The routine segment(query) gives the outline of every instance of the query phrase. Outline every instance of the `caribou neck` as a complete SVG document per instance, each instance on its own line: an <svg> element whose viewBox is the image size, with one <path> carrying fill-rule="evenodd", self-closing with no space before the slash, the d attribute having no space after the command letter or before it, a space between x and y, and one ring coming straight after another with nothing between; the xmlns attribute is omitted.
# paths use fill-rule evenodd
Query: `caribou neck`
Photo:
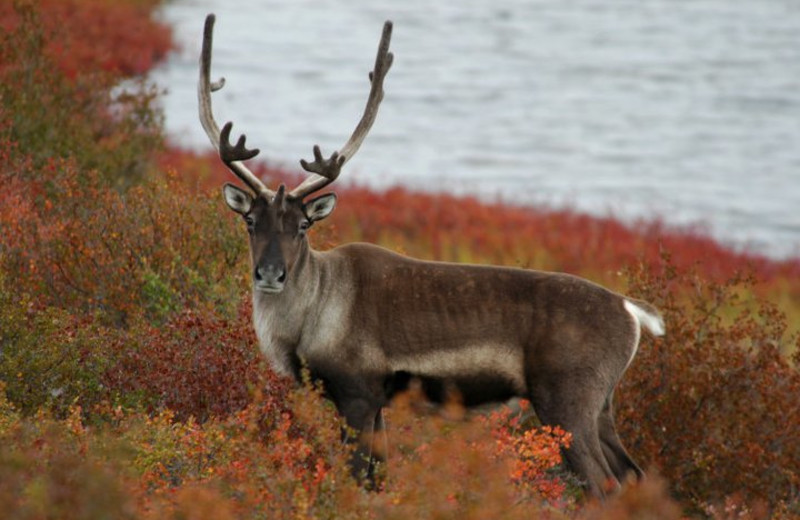
<svg viewBox="0 0 800 520"><path fill-rule="evenodd" d="M303 344L314 340L310 336L314 334L314 323L318 322L325 309L325 304L336 290L336 286L328 282L332 277L329 253L314 251L307 245L293 268L286 286L280 294L271 294L253 290L253 322L262 352L266 355L275 371L284 375L298 375L299 364L298 350Z"/></svg>
<svg viewBox="0 0 800 520"><path fill-rule="evenodd" d="M266 293L253 288L253 308L254 314L259 313L279 314L283 317L293 314L302 319L305 315L316 302L320 294L324 254L313 250L306 243L290 274L284 290L277 294Z"/></svg>

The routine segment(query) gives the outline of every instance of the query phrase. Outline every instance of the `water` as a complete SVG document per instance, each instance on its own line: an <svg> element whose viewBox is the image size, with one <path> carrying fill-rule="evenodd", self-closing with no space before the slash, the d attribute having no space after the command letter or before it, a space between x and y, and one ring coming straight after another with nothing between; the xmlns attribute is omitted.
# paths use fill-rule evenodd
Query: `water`
<svg viewBox="0 0 800 520"><path fill-rule="evenodd" d="M206 150L210 146L197 120L196 94L197 64L205 13L216 12L213 77L226 76L228 86L214 96L217 120L235 122L234 132L247 132L249 144L274 163L295 168L300 157L311 158L311 145L318 143L327 153L343 145L361 114L368 90L366 72L371 68L384 19L395 21L392 47L396 59L385 85L386 96L376 123L360 152L349 162L342 179L378 187L400 184L415 188L473 194L523 204L567 205L598 215L612 214L628 220L659 217L674 225L699 225L726 244L779 258L800 255L800 3L794 0L463 0L459 2L318 0L269 1L171 0L161 14L174 28L181 48L151 77L168 91L164 103L168 131L180 145Z"/></svg>

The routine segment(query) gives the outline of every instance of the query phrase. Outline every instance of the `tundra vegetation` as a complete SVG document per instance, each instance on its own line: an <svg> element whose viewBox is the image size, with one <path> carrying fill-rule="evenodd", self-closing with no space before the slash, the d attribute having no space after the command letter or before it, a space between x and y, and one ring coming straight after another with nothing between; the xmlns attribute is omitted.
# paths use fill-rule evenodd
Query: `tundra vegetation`
<svg viewBox="0 0 800 520"><path fill-rule="evenodd" d="M631 225L563 210L516 207L398 189L376 192L356 187L340 189L337 213L310 234L317 249L355 240L369 241L420 258L510 265L574 273L656 304L666 316L668 335L645 339L617 391L616 427L630 452L649 474L642 483L630 483L603 503L586 498L562 466L560 449L571 442L567 431L539 426L534 417L503 409L475 417L454 402L433 410L413 390L398 397L388 410L387 459L380 490L367 492L350 477L348 448L340 441L342 422L311 381L300 387L271 372L259 355L251 325L248 257L240 221L224 206L219 187L231 177L214 154L200 155L170 147L157 107L158 90L136 79L170 49L170 30L150 18L157 0L0 1L0 431L0 508L8 518L586 518L792 518L800 516L800 260L776 261L728 249L694 230L675 230L656 221ZM296 181L294 175L261 163L253 168L274 183ZM125 91L114 87L130 77Z"/></svg>

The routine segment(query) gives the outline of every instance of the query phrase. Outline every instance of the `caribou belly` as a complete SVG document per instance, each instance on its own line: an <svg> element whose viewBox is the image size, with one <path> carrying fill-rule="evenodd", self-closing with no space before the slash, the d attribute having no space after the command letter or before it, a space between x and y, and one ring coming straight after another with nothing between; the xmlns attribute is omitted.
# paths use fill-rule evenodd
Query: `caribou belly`
<svg viewBox="0 0 800 520"><path fill-rule="evenodd" d="M428 398L435 401L447 400L449 391L455 390L459 399L469 406L490 402L504 401L515 396L524 396L526 392L522 353L520 349L504 345L472 345L456 349L436 350L404 354L391 360L391 368L393 372L393 380L390 386L392 392L402 391L415 378L419 380Z"/></svg>

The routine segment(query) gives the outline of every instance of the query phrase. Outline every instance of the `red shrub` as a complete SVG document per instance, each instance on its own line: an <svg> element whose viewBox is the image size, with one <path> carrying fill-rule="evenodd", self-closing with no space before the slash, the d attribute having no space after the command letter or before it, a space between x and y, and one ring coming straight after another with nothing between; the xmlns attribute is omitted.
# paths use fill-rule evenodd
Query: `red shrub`
<svg viewBox="0 0 800 520"><path fill-rule="evenodd" d="M78 9L75 22L70 14L60 12L77 3L48 1L37 4L4 1L0 6L0 60L0 141L5 146L13 145L9 152L30 157L31 168L17 172L3 164L2 172L9 176L18 176L31 181L41 181L51 196L59 191L58 178L53 175L51 165L61 159L70 158L80 170L97 169L103 178L118 187L127 186L142 178L150 163L152 151L160 146L162 132L160 114L154 105L156 92L142 85L115 91L121 75L98 69L94 64L69 75L64 72L62 62L51 51L50 46L90 35L86 27L92 25L84 11ZM142 20L143 14L128 13L130 25ZM101 52L104 48L101 42L91 42L92 52ZM105 49L116 56L119 49Z"/></svg>
<svg viewBox="0 0 800 520"><path fill-rule="evenodd" d="M568 449L571 443L571 434L558 427L543 426L539 428L528 425L523 427L521 414L512 415L510 408L503 407L487 416L484 420L491 428L498 455L509 457L512 461L511 480L520 488L523 495L532 496L545 499L552 503L564 503L567 489L566 484L552 471L562 464L562 449ZM530 408L528 401L521 401L523 411Z"/></svg>
<svg viewBox="0 0 800 520"><path fill-rule="evenodd" d="M106 373L104 380L109 390L124 402L127 396L135 396L137 401L142 399L155 410L168 409L174 412L176 420L184 420L191 416L202 423L212 417L221 418L243 409L251 402L251 393L256 386L267 384L270 392L277 396L286 392L286 382L276 377L265 367L260 353L255 346L256 342L250 320L250 304L243 305L236 319L225 319L209 311L184 310L159 327L144 323L137 323L110 348L118 350L117 361Z"/></svg>
<svg viewBox="0 0 800 520"><path fill-rule="evenodd" d="M109 0L38 0L34 2L0 2L0 29L6 32L13 32L22 23L21 18L35 13L46 37L46 55L68 76L74 78L88 71L106 71L125 76L145 73L164 57L171 46L171 33L169 27L155 21L150 14L155 6L159 4L158 0L119 1Z"/></svg>
<svg viewBox="0 0 800 520"><path fill-rule="evenodd" d="M632 291L658 305L667 317L667 334L663 339L643 341L636 359L623 380L618 393L618 421L620 432L636 458L646 465L657 465L682 499L698 504L722 502L728 496L739 494L748 502L761 498L774 505L784 502L798 508L797 490L800 485L800 370L781 355L781 350L798 341L797 337L787 336L785 317L766 301L749 301L751 279L735 277L726 283L712 283L690 271L676 270L668 266L661 275L640 268L631 274Z"/></svg>

